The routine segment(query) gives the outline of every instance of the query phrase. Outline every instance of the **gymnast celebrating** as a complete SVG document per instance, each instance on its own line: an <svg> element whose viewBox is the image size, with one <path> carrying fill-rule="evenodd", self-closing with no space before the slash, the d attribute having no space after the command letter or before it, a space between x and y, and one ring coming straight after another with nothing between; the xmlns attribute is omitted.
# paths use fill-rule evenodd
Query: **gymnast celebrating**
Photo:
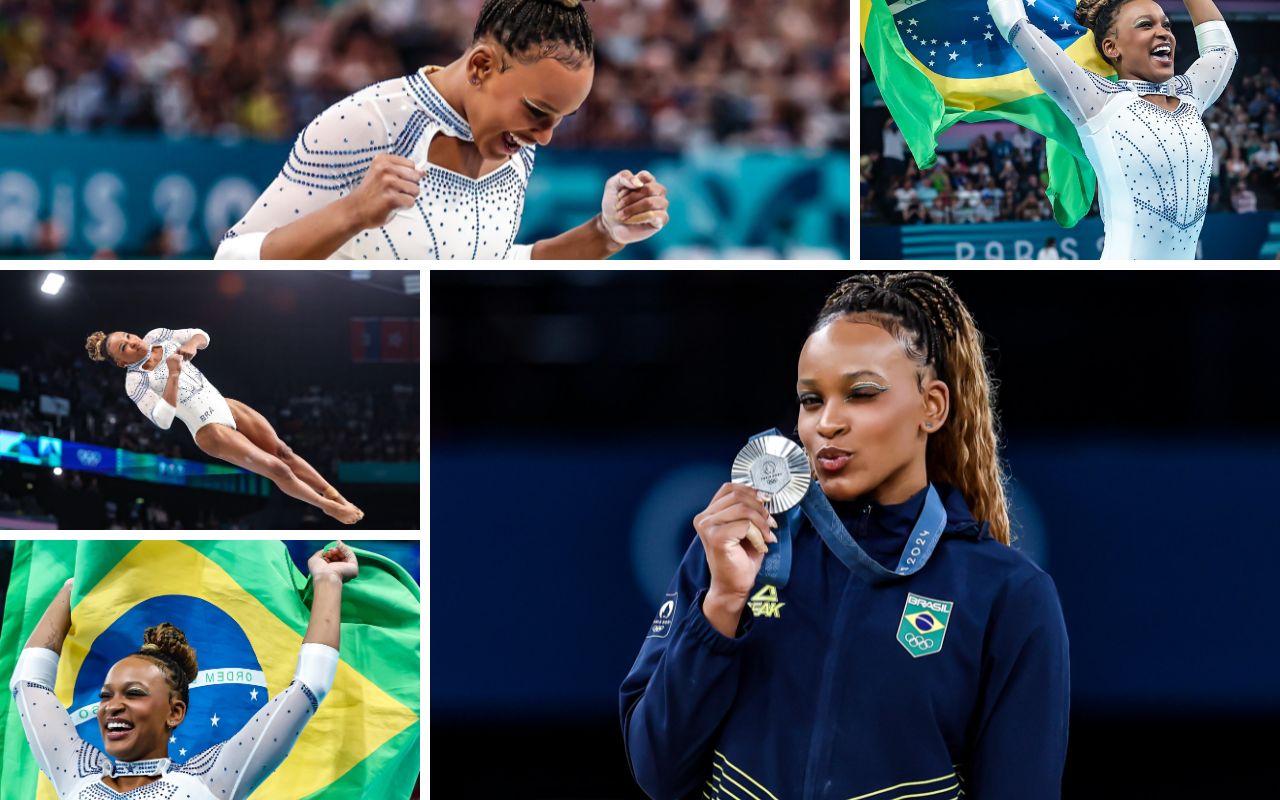
<svg viewBox="0 0 1280 800"><path fill-rule="evenodd" d="M469 49L446 67L426 67L412 74L373 85L331 106L303 129L279 175L238 223L227 232L215 256L220 259L601 259L654 234L668 222L666 190L649 171L619 171L605 183L600 214L563 234L528 245L515 244L537 146L549 145L555 128L586 101L594 76L594 40L588 16L580 0L484 0Z"/></svg>
<svg viewBox="0 0 1280 800"><path fill-rule="evenodd" d="M1099 200L1105 235L1102 259L1193 259L1207 209L1213 156L1210 138L1201 117L1223 92L1239 54L1222 15L1211 0L1183 0L1194 22L1199 57L1183 75L1174 75L1175 38L1168 18L1155 0L1079 0L1076 21L1092 30L1099 53L1118 70L1119 80L1114 83L1080 67L1028 19L1023 0L988 0L989 10L998 29L1029 66L1032 77L1073 121L1098 180Z"/></svg>
<svg viewBox="0 0 1280 800"><path fill-rule="evenodd" d="M197 446L208 455L270 479L285 494L308 503L344 524L353 524L363 518L364 513L344 497L305 460L281 440L264 416L240 401L225 398L192 362L197 352L209 346L209 334L198 328L174 330L161 328L152 330L142 338L123 332L96 332L88 336L84 347L94 361L111 360L116 366L126 369L125 388L128 395L144 415L162 429L168 430L176 417L187 425Z"/></svg>
<svg viewBox="0 0 1280 800"><path fill-rule="evenodd" d="M190 798L194 800L240 800L247 797L286 759L295 741L333 685L339 657L340 619L343 583L358 575L358 563L352 551L340 542L332 550L316 552L307 562L314 588L314 598L293 681L252 717L237 734L177 766L167 757L170 733L183 723L189 706L189 687L198 675L196 653L181 630L166 622L146 629L140 649L115 663L103 680L97 718L106 754L79 737L68 713L53 692L60 652L71 626L71 579L64 584L30 636L9 683L26 737L39 767L52 782L60 800L96 800L121 797Z"/></svg>

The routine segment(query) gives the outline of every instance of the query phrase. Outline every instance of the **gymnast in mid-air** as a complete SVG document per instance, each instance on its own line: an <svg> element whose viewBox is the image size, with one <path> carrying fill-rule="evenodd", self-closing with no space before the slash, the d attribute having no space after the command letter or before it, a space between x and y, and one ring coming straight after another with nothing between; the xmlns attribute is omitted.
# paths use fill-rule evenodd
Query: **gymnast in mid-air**
<svg viewBox="0 0 1280 800"><path fill-rule="evenodd" d="M174 330L159 327L141 337L123 332L95 332L87 338L85 346L91 360L109 361L126 370L125 387L129 397L147 418L163 429L169 429L175 417L186 423L198 447L206 454L270 479L283 493L310 504L343 524L355 524L365 514L330 485L310 464L284 443L261 414L240 401L226 398L190 361L209 344L210 336L199 328Z"/></svg>

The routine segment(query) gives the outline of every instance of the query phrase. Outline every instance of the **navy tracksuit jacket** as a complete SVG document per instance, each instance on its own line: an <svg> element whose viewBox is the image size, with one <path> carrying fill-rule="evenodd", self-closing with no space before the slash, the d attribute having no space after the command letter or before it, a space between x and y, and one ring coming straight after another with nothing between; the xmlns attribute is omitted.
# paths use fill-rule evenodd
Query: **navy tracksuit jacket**
<svg viewBox="0 0 1280 800"><path fill-rule="evenodd" d="M986 525L975 522L957 488L935 484L949 517L942 538L928 563L913 576L876 583L836 559L797 506L778 519L794 531L791 577L782 589L757 582L737 638L726 638L712 627L700 610L710 578L703 547L695 536L620 693L621 720L628 758L636 781L655 800L683 798L737 800L943 800L1054 800L1059 797L1067 742L1069 693L1068 641L1057 593L1051 578L1019 552L991 539ZM902 505L880 505L867 501L833 504L858 545L885 567L893 571L925 498L925 489Z"/></svg>

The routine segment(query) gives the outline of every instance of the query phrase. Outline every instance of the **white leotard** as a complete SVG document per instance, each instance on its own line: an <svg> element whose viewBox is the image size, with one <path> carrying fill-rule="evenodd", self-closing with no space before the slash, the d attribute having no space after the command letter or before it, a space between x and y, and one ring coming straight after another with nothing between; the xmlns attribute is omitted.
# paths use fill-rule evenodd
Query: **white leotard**
<svg viewBox="0 0 1280 800"><path fill-rule="evenodd" d="M415 205L396 212L384 226L359 233L329 257L339 259L529 259L533 246L513 244L521 222L526 188L534 166L535 148L528 145L497 169L476 180L427 162L429 144L440 134L473 142L469 125L440 95L425 75L439 68L426 68L411 75L375 84L331 106L303 129L279 175L238 223L228 230L215 258L259 259L262 241L269 231L288 224L345 196L359 185L375 155L384 153L405 157L426 169Z"/></svg>
<svg viewBox="0 0 1280 800"><path fill-rule="evenodd" d="M1073 121L1098 180L1098 193L1105 234L1104 259L1193 259L1207 208L1213 157L1211 142L1201 117L1221 94L1235 66L1238 51L1224 21L1205 22L1195 28L1200 56L1186 72L1161 85L1132 80L1114 83L1080 67L1046 35L1024 18L1010 28L1009 41L1027 64L1034 79ZM1181 104L1172 113L1142 98L1155 93L1178 98Z"/></svg>
<svg viewBox="0 0 1280 800"><path fill-rule="evenodd" d="M78 736L71 717L52 690L59 656L44 648L24 649L9 685L30 748L40 768L52 782L60 800L142 800L239 800L246 797L282 763L332 684L338 661L338 652L325 644L303 643L294 680L251 718L237 734L177 766L167 758L138 762L117 762ZM103 783L103 776L158 775L158 780L126 793L118 793Z"/></svg>
<svg viewBox="0 0 1280 800"><path fill-rule="evenodd" d="M193 363L185 361L180 372L177 407L170 406L162 397L170 374L165 360L197 334L203 334L209 340L208 334L200 329L153 329L143 339L150 355L154 346L163 347L162 357L153 369L145 370L139 365L130 366L127 371L125 385L128 396L148 418L161 428L168 430L175 416L186 424L193 437L200 428L208 424L218 423L236 429L235 419L224 397Z"/></svg>

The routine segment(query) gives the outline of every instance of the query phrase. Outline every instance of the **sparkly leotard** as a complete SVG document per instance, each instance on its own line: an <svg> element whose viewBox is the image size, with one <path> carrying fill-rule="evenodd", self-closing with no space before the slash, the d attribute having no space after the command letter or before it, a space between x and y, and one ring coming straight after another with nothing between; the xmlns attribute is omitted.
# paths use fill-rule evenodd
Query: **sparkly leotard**
<svg viewBox="0 0 1280 800"><path fill-rule="evenodd" d="M176 766L167 758L133 762L115 761L78 736L72 718L53 691L59 654L43 648L24 649L10 682L10 690L31 750L42 772L51 780L60 800L238 800L248 797L284 760L334 681L339 653L325 644L303 643L294 680L251 718L237 734ZM120 794L104 783L102 777L157 776L157 780Z"/></svg>
<svg viewBox="0 0 1280 800"><path fill-rule="evenodd" d="M1213 154L1211 142L1201 117L1223 91L1239 55L1225 22L1214 21L1195 26L1200 56L1186 72L1162 84L1123 80L1114 83L1080 67L1040 30L1023 18L1009 29L1009 42L1027 63L1035 80L1074 123L1097 177L1099 201L1105 232L1103 259L1193 259L1207 209ZM1142 98L1155 93L1180 99L1180 105L1172 112Z"/></svg>
<svg viewBox="0 0 1280 800"><path fill-rule="evenodd" d="M420 193L413 207L397 211L384 226L357 234L330 257L336 259L528 259L533 246L513 243L522 218L525 191L534 166L535 148L527 145L495 171L474 179L427 162L428 147L436 134L474 141L469 124L445 102L425 75L439 68L428 68L410 75L372 85L325 110L301 132L281 172L244 217L227 232L216 258L258 258L263 239L270 230L290 223L351 193L360 183L375 155L386 153L407 158L427 171L420 181Z"/></svg>
<svg viewBox="0 0 1280 800"><path fill-rule="evenodd" d="M236 430L236 423L229 405L216 387L190 362L184 363L180 373L176 407L168 405L162 397L170 374L166 360L197 333L209 340L208 334L199 329L154 329L143 337L150 358L155 346L162 346L162 355L152 370L141 369L146 359L128 368L125 384L127 394L145 416L163 429L169 428L175 415L186 424L194 438L198 430L208 424L219 423Z"/></svg>

